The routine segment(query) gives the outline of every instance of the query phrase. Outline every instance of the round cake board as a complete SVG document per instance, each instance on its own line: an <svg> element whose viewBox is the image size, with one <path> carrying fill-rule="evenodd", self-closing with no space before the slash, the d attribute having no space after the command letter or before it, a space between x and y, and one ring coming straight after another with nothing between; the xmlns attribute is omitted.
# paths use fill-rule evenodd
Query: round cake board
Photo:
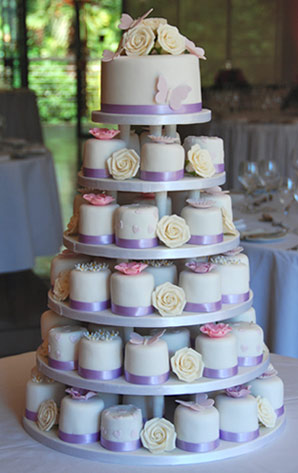
<svg viewBox="0 0 298 473"><path fill-rule="evenodd" d="M125 125L165 125L172 124L176 125L185 124L190 124L205 123L211 120L211 111L207 109L202 109L200 112L187 114L177 114L173 113L169 114L159 114L161 115L153 114L125 114L107 113L100 111L92 111L92 122Z"/></svg>

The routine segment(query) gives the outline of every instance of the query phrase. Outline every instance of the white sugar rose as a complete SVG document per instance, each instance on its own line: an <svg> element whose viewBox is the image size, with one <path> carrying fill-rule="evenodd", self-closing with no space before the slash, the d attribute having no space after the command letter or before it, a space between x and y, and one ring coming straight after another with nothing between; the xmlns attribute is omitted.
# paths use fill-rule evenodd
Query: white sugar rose
<svg viewBox="0 0 298 473"><path fill-rule="evenodd" d="M185 347L186 348L179 349L171 359L171 364L172 370L177 376L181 381L190 382L198 379L202 377L204 366L201 354L191 348Z"/></svg>
<svg viewBox="0 0 298 473"><path fill-rule="evenodd" d="M222 207L221 210L222 214L223 228L223 232L224 234L235 235L235 236L238 235L238 232L232 220L228 214L225 208Z"/></svg>
<svg viewBox="0 0 298 473"><path fill-rule="evenodd" d="M115 152L108 158L107 163L109 171L113 178L117 180L123 180L128 179L133 177L137 174L140 164L140 156L132 149L128 149L124 148Z"/></svg>
<svg viewBox="0 0 298 473"><path fill-rule="evenodd" d="M162 217L157 226L157 236L167 247L171 248L175 248L179 247L188 242L190 238L190 230L186 222L183 218L176 215Z"/></svg>
<svg viewBox="0 0 298 473"><path fill-rule="evenodd" d="M155 35L153 31L150 26L144 24L140 24L135 27L131 29L123 35L124 47L127 56L141 56L148 55L154 46L155 40Z"/></svg>
<svg viewBox="0 0 298 473"><path fill-rule="evenodd" d="M49 431L54 425L58 423L58 409L56 404L54 400L46 400L39 405L37 416L37 424L39 429L43 431Z"/></svg>
<svg viewBox="0 0 298 473"><path fill-rule="evenodd" d="M174 55L178 55L182 54L185 50L185 38L181 35L176 27L167 24L163 24L158 27L157 32L157 41L160 46L164 52Z"/></svg>
<svg viewBox="0 0 298 473"><path fill-rule="evenodd" d="M54 286L53 290L54 298L59 301L63 301L67 299L69 295L70 289L70 270L64 270L59 273L57 278L55 279Z"/></svg>
<svg viewBox="0 0 298 473"><path fill-rule="evenodd" d="M164 18L147 18L143 20L142 23L143 24L150 27L154 32L155 33L156 33L159 26L167 24L167 20Z"/></svg>
<svg viewBox="0 0 298 473"><path fill-rule="evenodd" d="M153 418L145 423L144 427L140 434L143 446L148 449L151 453L158 454L162 453L166 451L170 451L175 448L176 434L175 429L173 424L167 420L163 418Z"/></svg>
<svg viewBox="0 0 298 473"><path fill-rule="evenodd" d="M265 427L272 428L274 427L277 419L277 416L269 400L266 398L259 396L256 397L257 402L258 414L258 418L259 420Z"/></svg>
<svg viewBox="0 0 298 473"><path fill-rule="evenodd" d="M65 232L66 235L74 235L78 234L79 220L79 212L75 212L70 219L69 223L67 225L67 229Z"/></svg>
<svg viewBox="0 0 298 473"><path fill-rule="evenodd" d="M186 302L184 290L180 287L167 282L156 287L152 294L152 304L158 311L162 316L171 316L180 315L183 311Z"/></svg>
<svg viewBox="0 0 298 473"><path fill-rule="evenodd" d="M215 173L215 168L212 161L209 151L205 149L201 149L199 144L195 144L190 149L187 154L187 159L188 161L186 167L186 171L190 173L194 173L204 178L212 177Z"/></svg>

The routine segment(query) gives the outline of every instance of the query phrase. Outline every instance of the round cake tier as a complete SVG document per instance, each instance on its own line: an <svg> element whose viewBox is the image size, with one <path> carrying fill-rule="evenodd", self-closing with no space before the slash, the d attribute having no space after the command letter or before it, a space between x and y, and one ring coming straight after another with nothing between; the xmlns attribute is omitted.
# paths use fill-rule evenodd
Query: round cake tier
<svg viewBox="0 0 298 473"><path fill-rule="evenodd" d="M78 174L78 183L84 187L94 189L114 191L137 192L146 193L170 191L184 191L199 190L221 185L225 183L226 178L226 174L225 172L217 174L215 176L208 178L203 178L188 176L176 181L147 181L135 178L121 181L110 178L92 178L83 176L81 170Z"/></svg>
<svg viewBox="0 0 298 473"><path fill-rule="evenodd" d="M225 235L223 242L209 245L196 245L186 244L178 248L173 249L162 245L156 247L143 249L132 249L119 247L114 244L100 245L92 245L79 242L77 236L63 235L63 242L66 247L74 252L94 256L99 256L118 259L146 260L169 259L177 259L192 258L213 255L226 252L238 246L240 241L240 236L238 232L237 236Z"/></svg>
<svg viewBox="0 0 298 473"><path fill-rule="evenodd" d="M193 113L179 114L173 113L156 115L158 114L127 114L107 113L100 110L92 112L92 122L125 125L164 125L173 124L178 125L182 124L205 123L211 120L211 111L207 109L203 109L199 112Z"/></svg>
<svg viewBox="0 0 298 473"><path fill-rule="evenodd" d="M197 325L212 322L222 321L236 316L246 311L251 307L253 299L252 291L251 290L249 300L238 304L224 304L221 310L208 313L199 313L183 312L181 316L163 317L157 314L139 317L132 317L113 314L110 309L99 312L90 312L72 309L67 302L59 302L54 299L51 290L48 294L48 307L59 314L72 319L84 322L88 322L111 326L154 328L179 327Z"/></svg>
<svg viewBox="0 0 298 473"><path fill-rule="evenodd" d="M141 466L150 465L156 465L160 466L171 465L180 465L204 463L222 459L231 458L243 454L251 452L265 445L275 439L283 430L285 423L285 414L277 420L275 427L271 429L260 427L260 436L254 440L243 443L236 443L225 441L220 441L218 448L210 452L204 453L190 453L177 448L170 452L159 455L151 453L143 447L133 452L116 452L105 449L97 442L89 444L73 444L62 441L58 438L57 427L48 432L41 431L37 426L36 422L23 418L23 424L24 428L29 435L39 442L46 446L63 453L90 460L95 460L108 463L118 463L124 465L137 465Z"/></svg>
<svg viewBox="0 0 298 473"><path fill-rule="evenodd" d="M123 376L113 380L104 381L85 379L78 375L77 371L65 371L54 369L48 365L47 357L42 356L38 349L37 354L37 365L40 371L49 377L64 384L90 390L97 392L138 395L172 395L204 393L223 389L245 383L255 378L264 372L268 366L270 359L269 352L265 351L263 355L263 361L259 365L252 367L239 367L238 375L223 379L214 379L202 377L197 381L190 383L181 382L172 372L168 381L159 385L141 385L128 383Z"/></svg>

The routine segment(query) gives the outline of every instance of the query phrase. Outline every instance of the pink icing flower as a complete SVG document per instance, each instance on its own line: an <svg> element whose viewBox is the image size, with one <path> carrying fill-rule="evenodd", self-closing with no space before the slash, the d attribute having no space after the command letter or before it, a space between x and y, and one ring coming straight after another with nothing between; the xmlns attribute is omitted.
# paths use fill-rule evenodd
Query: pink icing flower
<svg viewBox="0 0 298 473"><path fill-rule="evenodd" d="M103 140L110 140L112 139L120 133L120 130L111 129L105 128L93 128L89 130L89 133L93 135L96 139Z"/></svg>
<svg viewBox="0 0 298 473"><path fill-rule="evenodd" d="M73 399L80 400L87 400L97 395L97 393L95 392L86 390L81 388L72 387L65 390L65 392L69 394Z"/></svg>
<svg viewBox="0 0 298 473"><path fill-rule="evenodd" d="M185 38L185 47L187 51L191 54L192 54L201 59L206 59L205 54L205 52L203 48L197 47L195 46L194 42L193 42L187 38Z"/></svg>
<svg viewBox="0 0 298 473"><path fill-rule="evenodd" d="M104 194L100 194L88 193L90 194L85 194L84 193L83 198L91 204L97 206L105 206L116 200L114 198L108 195Z"/></svg>
<svg viewBox="0 0 298 473"><path fill-rule="evenodd" d="M235 256L239 254L243 251L243 247L240 247L239 245L239 247L232 249L224 253L222 253L226 256Z"/></svg>
<svg viewBox="0 0 298 473"><path fill-rule="evenodd" d="M226 389L225 391L228 396L231 397L236 398L240 398L245 397L250 394L251 391L250 390L251 386L239 385L237 386L231 387Z"/></svg>
<svg viewBox="0 0 298 473"><path fill-rule="evenodd" d="M147 268L148 265L144 263L138 262L124 262L115 266L115 270L116 269L126 275L135 275L140 274L143 270Z"/></svg>
<svg viewBox="0 0 298 473"><path fill-rule="evenodd" d="M160 331L154 335L150 337L146 337L142 336L136 332L132 332L130 335L130 343L138 345L148 345L156 343L164 334L166 332L165 328L164 330Z"/></svg>
<svg viewBox="0 0 298 473"><path fill-rule="evenodd" d="M193 261L185 264L191 271L198 273L207 273L211 271L212 269L216 267L216 265L212 263L208 262L199 262Z"/></svg>
<svg viewBox="0 0 298 473"><path fill-rule="evenodd" d="M195 208L207 209L213 206L214 206L214 202L212 200L198 199L200 200L191 199L187 199L186 202L190 205Z"/></svg>
<svg viewBox="0 0 298 473"><path fill-rule="evenodd" d="M152 139L150 140L157 143L169 144L178 143L179 141L179 139L177 137L163 136L148 135L148 138Z"/></svg>
<svg viewBox="0 0 298 473"><path fill-rule="evenodd" d="M200 327L200 331L206 335L207 335L212 338L221 338L227 335L232 329L228 324L222 323L214 324L216 323L208 323Z"/></svg>
<svg viewBox="0 0 298 473"><path fill-rule="evenodd" d="M196 402L192 402L192 401L189 402L181 400L178 400L174 401L186 407L196 411L201 412L212 407L214 404L214 400L212 399L208 399L208 395L206 394L200 394L196 395Z"/></svg>

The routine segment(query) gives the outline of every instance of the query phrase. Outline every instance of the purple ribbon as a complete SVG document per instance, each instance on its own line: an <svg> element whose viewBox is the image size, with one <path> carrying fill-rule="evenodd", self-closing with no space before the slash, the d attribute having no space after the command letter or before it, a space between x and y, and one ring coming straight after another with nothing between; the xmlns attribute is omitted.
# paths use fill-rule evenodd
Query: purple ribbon
<svg viewBox="0 0 298 473"><path fill-rule="evenodd" d="M222 305L222 301L220 299L220 301L205 303L193 303L187 302L184 308L184 311L189 312L213 312L221 309Z"/></svg>
<svg viewBox="0 0 298 473"><path fill-rule="evenodd" d="M190 244L205 245L209 244L213 244L222 242L224 238L223 233L215 235L191 235L191 237L189 241L186 243Z"/></svg>
<svg viewBox="0 0 298 473"><path fill-rule="evenodd" d="M225 168L224 163L219 163L221 164L214 164L215 171L216 173L220 173L224 172Z"/></svg>
<svg viewBox="0 0 298 473"><path fill-rule="evenodd" d="M100 433L99 432L91 434L72 434L66 433L60 430L59 429L58 434L59 438L64 441L70 443L80 444L84 444L91 443L99 441L100 437Z"/></svg>
<svg viewBox="0 0 298 473"><path fill-rule="evenodd" d="M238 366L242 366L247 367L255 366L261 363L263 359L263 354L256 356L254 356L238 357Z"/></svg>
<svg viewBox="0 0 298 473"><path fill-rule="evenodd" d="M79 234L79 242L87 244L102 245L112 244L114 241L114 236L113 234L105 235L101 235L95 236L89 235Z"/></svg>
<svg viewBox="0 0 298 473"><path fill-rule="evenodd" d="M220 440L219 438L213 441L195 443L183 441L177 438L176 441L176 447L186 451L193 452L202 453L207 452L213 450L219 446Z"/></svg>
<svg viewBox="0 0 298 473"><path fill-rule="evenodd" d="M70 308L81 311L99 312L104 310L110 308L111 302L110 304L110 300L94 302L86 302L78 301L70 299L69 304Z"/></svg>
<svg viewBox="0 0 298 473"><path fill-rule="evenodd" d="M124 369L125 378L127 382L135 384L148 385L156 385L165 383L169 378L169 371L165 373L160 375L150 376L145 376L135 375L130 373L125 370Z"/></svg>
<svg viewBox="0 0 298 473"><path fill-rule="evenodd" d="M220 438L223 440L234 442L245 442L250 441L256 439L259 435L259 429L257 429L257 430L249 432L243 432L237 433L221 430L220 431Z"/></svg>
<svg viewBox="0 0 298 473"><path fill-rule="evenodd" d="M276 409L275 408L275 412L277 416L278 417L279 417L284 414L284 406L283 404L280 408Z"/></svg>
<svg viewBox="0 0 298 473"><path fill-rule="evenodd" d="M116 246L132 249L153 248L152 247L158 246L158 242L157 238L141 239L125 239L116 237L115 239L116 241Z"/></svg>
<svg viewBox="0 0 298 473"><path fill-rule="evenodd" d="M141 306L137 307L129 306L123 306L111 303L111 308L112 312L118 315L129 316L133 316L135 317L148 315L153 314L154 310L153 306Z"/></svg>
<svg viewBox="0 0 298 473"><path fill-rule="evenodd" d="M199 103L187 104L181 105L180 109L174 110L167 104L150 105L133 105L111 104L106 104L102 103L100 111L105 113L126 114L175 114L196 113L202 111L202 104L200 101Z"/></svg>
<svg viewBox="0 0 298 473"><path fill-rule="evenodd" d="M121 376L122 374L122 367L116 369L110 370L94 370L83 368L79 366L78 367L78 374L84 378L88 379L103 380L109 380L117 378Z"/></svg>
<svg viewBox="0 0 298 473"><path fill-rule="evenodd" d="M83 167L83 175L87 177L96 178L109 178L110 176L110 175L106 169L99 169L89 168Z"/></svg>
<svg viewBox="0 0 298 473"><path fill-rule="evenodd" d="M61 361L55 360L49 357L48 358L48 365L53 368L55 369L69 371L73 370L77 370L78 366L78 361Z"/></svg>
<svg viewBox="0 0 298 473"><path fill-rule="evenodd" d="M109 450L120 452L137 450L137 449L141 447L141 443L140 439L135 440L133 441L121 442L117 442L111 441L106 439L101 436L100 442L103 447Z"/></svg>
<svg viewBox="0 0 298 473"><path fill-rule="evenodd" d="M155 181L174 181L182 179L184 176L184 169L182 169L182 170L170 172L171 171L165 172L161 172L141 171L140 173L140 177L142 180Z"/></svg>
<svg viewBox="0 0 298 473"><path fill-rule="evenodd" d="M222 303L227 304L235 304L244 302L248 300L250 295L249 290L248 292L240 294L223 294L222 297Z"/></svg>
<svg viewBox="0 0 298 473"><path fill-rule="evenodd" d="M227 378L236 375L238 372L238 365L235 366L230 368L218 369L213 369L205 367L203 372L203 376L209 378Z"/></svg>
<svg viewBox="0 0 298 473"><path fill-rule="evenodd" d="M37 416L38 418L37 412L36 412L29 410L26 407L25 412L25 417L30 420L33 421L37 421Z"/></svg>

